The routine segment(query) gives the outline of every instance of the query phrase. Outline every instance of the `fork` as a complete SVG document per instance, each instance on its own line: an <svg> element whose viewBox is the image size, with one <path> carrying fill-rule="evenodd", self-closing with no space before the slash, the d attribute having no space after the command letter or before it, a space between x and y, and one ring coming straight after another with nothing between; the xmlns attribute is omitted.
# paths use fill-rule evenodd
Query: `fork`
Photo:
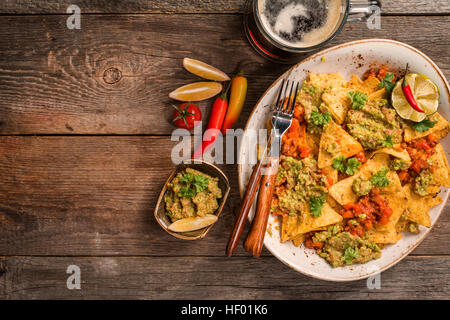
<svg viewBox="0 0 450 320"><path fill-rule="evenodd" d="M237 244L250 209L252 205L259 183L261 182L258 198L257 208L250 231L244 243L244 248L258 258L261 252L268 220L276 175L278 168L279 158L281 143L281 138L291 125L294 109L300 83L289 80L283 79L279 91L271 121L272 127L270 138L270 149L266 159L267 147L265 150L262 159L256 164L249 181L235 226L229 240L226 251L227 256L231 256ZM263 167L262 163L267 163L268 165ZM294 92L294 97L291 96Z"/></svg>

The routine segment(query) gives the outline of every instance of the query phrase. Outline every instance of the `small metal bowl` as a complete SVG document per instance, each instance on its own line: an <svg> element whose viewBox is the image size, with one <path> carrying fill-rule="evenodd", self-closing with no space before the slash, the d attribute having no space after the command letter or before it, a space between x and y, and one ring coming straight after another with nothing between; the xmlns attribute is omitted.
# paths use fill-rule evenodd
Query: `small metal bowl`
<svg viewBox="0 0 450 320"><path fill-rule="evenodd" d="M177 233L169 230L168 227L171 223L170 219L167 215L165 211L164 195L166 193L169 182L181 171L187 168L191 168L205 173L213 177L219 178L218 185L221 190L223 195L221 199L218 199L219 203L219 207L214 214L219 217L222 211L230 191L230 185L228 180L224 173L220 169L213 165L204 161L196 160L195 162L189 163L184 163L179 165L172 171L163 188L157 202L154 212L155 219L166 232L175 237L186 240L196 240L204 238L209 231L210 231L214 224L204 228L194 231Z"/></svg>

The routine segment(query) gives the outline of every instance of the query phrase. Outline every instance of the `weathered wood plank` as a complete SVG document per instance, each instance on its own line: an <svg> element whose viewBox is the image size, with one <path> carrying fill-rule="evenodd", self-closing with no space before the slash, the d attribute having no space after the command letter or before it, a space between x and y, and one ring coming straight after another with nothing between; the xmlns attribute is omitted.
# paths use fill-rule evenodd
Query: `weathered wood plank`
<svg viewBox="0 0 450 320"><path fill-rule="evenodd" d="M247 71L249 78L249 90L247 102L238 126L243 126L252 107L263 92L287 67L267 62L257 55L248 44L242 30L242 16L236 15L195 15L143 15L131 16L105 15L101 16L91 15L83 17L81 30L67 30L64 15L46 16L0 17L0 106L0 134L170 134L173 128L169 120L172 110L167 94L178 86L200 80L182 69L180 60L186 56L194 57L208 62L231 74L242 59L250 59L262 64ZM381 30L368 30L363 23L348 24L332 45L352 40L373 37L390 38L406 42L424 51L443 69L446 75L450 75L450 56L441 53L450 51L450 43L442 39L442 31L448 28L448 18L436 16L423 19L420 24L416 23L416 17L384 17ZM105 71L113 68L119 70L122 76L120 81L110 84L104 81ZM211 102L199 103L206 119Z"/></svg>
<svg viewBox="0 0 450 320"><path fill-rule="evenodd" d="M205 239L193 242L180 240L165 233L153 219L153 209L165 179L173 168L170 158L170 149L177 142L170 142L169 137L107 137L99 136L77 137L0 137L0 175L2 179L0 186L0 255L138 255L161 256L179 255L192 256L223 256L228 236L232 229L240 202L237 184L237 171L235 165L222 166L232 185L232 192L220 219ZM447 234L450 227L450 206L448 206L428 238L412 254L440 255L450 254L450 239ZM236 256L248 256L240 244L236 252Z"/></svg>
<svg viewBox="0 0 450 320"><path fill-rule="evenodd" d="M99 0L24 0L17 0L15 1L3 1L0 5L0 13L15 14L48 14L46 13L58 14L65 13L67 8L74 3L79 6L83 13L189 13L243 13L245 0L154 0L150 1L146 0L117 1ZM450 13L450 5L448 1L444 0L436 0L432 1L420 0L382 0L382 10L383 14L446 14Z"/></svg>
<svg viewBox="0 0 450 320"><path fill-rule="evenodd" d="M450 257L409 257L390 269L381 274L381 289L368 289L366 280L347 283L332 283L307 277L288 268L272 257L265 257L260 259L242 258L180 257L30 257L2 257L0 261L0 298L5 299L177 299L361 299L449 299L450 291L448 270L450 266ZM78 265L81 270L81 290L68 290L66 286L66 270L69 265Z"/></svg>

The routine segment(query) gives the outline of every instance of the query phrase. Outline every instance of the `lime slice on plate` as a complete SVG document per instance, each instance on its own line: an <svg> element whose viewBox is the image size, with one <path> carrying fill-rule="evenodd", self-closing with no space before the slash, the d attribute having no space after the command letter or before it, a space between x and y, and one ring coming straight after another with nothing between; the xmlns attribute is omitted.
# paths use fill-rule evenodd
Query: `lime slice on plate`
<svg viewBox="0 0 450 320"><path fill-rule="evenodd" d="M435 83L434 83L426 76L414 73L410 73L405 76L405 81L410 87L419 107L424 110L424 114L415 110L410 106L405 97L402 90L402 83L403 79L400 79L396 84L392 92L391 103L401 118L417 122L424 120L427 115L431 115L437 111L439 103L439 90Z"/></svg>

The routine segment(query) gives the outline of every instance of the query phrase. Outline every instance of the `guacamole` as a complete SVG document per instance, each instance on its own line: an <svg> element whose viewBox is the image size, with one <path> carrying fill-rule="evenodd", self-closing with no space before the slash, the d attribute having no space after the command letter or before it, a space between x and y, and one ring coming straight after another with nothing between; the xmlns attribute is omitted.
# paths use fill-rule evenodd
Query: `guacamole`
<svg viewBox="0 0 450 320"><path fill-rule="evenodd" d="M393 159L395 160L391 160L389 166L391 170L396 171L408 169L411 163L401 159Z"/></svg>
<svg viewBox="0 0 450 320"><path fill-rule="evenodd" d="M217 199L222 198L222 192L218 184L218 178L214 178L199 171L191 168L188 168L178 173L172 181L168 184L168 188L164 198L166 209L166 213L170 218L172 222L181 219L190 217L203 216L214 213L219 206Z"/></svg>
<svg viewBox="0 0 450 320"><path fill-rule="evenodd" d="M392 147L393 144L401 143L403 131L401 127L401 120L397 115L395 110L389 107L386 100L382 99L368 101L361 110L349 109L346 120L349 133L360 142L364 149L379 149L385 147Z"/></svg>
<svg viewBox="0 0 450 320"><path fill-rule="evenodd" d="M326 184L328 179L321 172L317 166L317 161L313 159L309 158L298 160L291 157L282 157L276 179L275 190L275 194L278 198L278 202L276 207L272 206L271 211L281 211L291 215L301 213L306 203L313 203L316 207L318 202L323 202L316 199L326 199L327 191ZM320 211L316 215L320 215Z"/></svg>
<svg viewBox="0 0 450 320"><path fill-rule="evenodd" d="M428 191L428 187L432 181L433 179L432 172L428 169L424 169L426 170L421 170L419 174L416 178L414 183L414 187L413 189L415 193L421 196L426 196L429 194Z"/></svg>
<svg viewBox="0 0 450 320"><path fill-rule="evenodd" d="M378 259L381 255L381 251L378 245L366 239L355 236L346 231L342 232L338 226L332 226L327 231L317 232L313 237L313 241L324 242L323 248L319 250L319 255L325 259L334 267L349 265L357 263L365 263L374 259Z"/></svg>
<svg viewBox="0 0 450 320"><path fill-rule="evenodd" d="M352 189L355 194L361 197L367 195L371 190L373 186L369 179L368 180L360 178L356 178L353 183L352 185Z"/></svg>

